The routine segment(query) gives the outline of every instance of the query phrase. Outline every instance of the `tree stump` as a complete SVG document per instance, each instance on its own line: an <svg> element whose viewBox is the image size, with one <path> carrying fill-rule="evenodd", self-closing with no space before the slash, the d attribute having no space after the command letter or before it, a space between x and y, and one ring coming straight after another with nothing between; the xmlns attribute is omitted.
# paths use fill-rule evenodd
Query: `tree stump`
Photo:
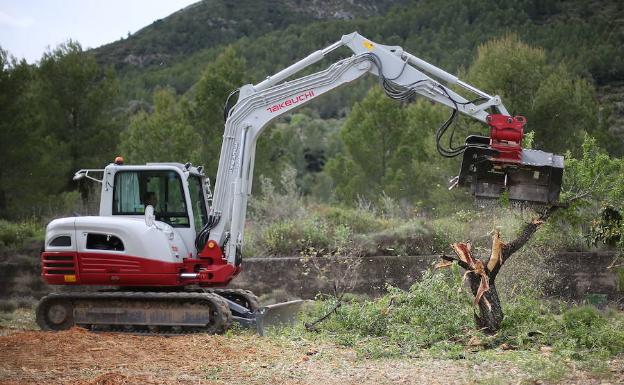
<svg viewBox="0 0 624 385"><path fill-rule="evenodd" d="M517 238L508 243L503 243L499 230L493 231L491 252L489 257L483 260L473 256L470 243L455 243L451 245L457 257L444 255L440 256L443 261L437 264L435 268L442 268L450 266L455 262L466 271L464 275L464 280L468 280L469 285L474 298L474 305L479 309L475 313L475 323L477 327L487 333L493 334L499 330L503 320L504 314L496 287L496 278L502 267L516 251L520 249L530 240L537 230L560 206L554 206L548 208L535 219L525 224Z"/></svg>

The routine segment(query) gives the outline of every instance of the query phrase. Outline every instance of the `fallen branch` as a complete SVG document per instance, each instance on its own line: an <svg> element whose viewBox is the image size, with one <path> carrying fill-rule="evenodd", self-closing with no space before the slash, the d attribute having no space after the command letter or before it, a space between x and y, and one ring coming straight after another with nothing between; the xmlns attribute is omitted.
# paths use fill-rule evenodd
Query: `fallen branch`
<svg viewBox="0 0 624 385"><path fill-rule="evenodd" d="M317 331L316 326L318 324L329 318L333 313L337 312L338 308L342 307L342 299L343 295L341 295L337 300L337 301L335 305L331 310L321 317L314 321L310 323L304 323L306 330L311 331Z"/></svg>

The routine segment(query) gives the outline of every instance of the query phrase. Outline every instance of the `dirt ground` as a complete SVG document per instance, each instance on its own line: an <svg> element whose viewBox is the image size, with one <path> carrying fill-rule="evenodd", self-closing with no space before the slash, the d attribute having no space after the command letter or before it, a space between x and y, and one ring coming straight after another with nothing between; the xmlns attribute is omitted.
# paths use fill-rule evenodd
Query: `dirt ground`
<svg viewBox="0 0 624 385"><path fill-rule="evenodd" d="M114 385L131 384L339 384L453 384L542 383L530 377L514 363L498 360L482 362L425 358L385 359L367 359L357 356L353 350L304 340L290 340L261 337L245 333L225 336L196 335L176 336L144 336L113 333L93 333L77 328L64 332L19 331L6 329L0 330L0 385L38 384ZM588 373L570 368L563 382L567 383L590 384L624 383L624 358L610 363L611 374L605 379L594 378Z"/></svg>

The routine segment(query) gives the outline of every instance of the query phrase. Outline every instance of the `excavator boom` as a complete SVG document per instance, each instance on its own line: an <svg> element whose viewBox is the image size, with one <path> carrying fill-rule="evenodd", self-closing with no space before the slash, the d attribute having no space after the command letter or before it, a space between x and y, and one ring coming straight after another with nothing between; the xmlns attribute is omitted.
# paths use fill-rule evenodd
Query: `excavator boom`
<svg viewBox="0 0 624 385"><path fill-rule="evenodd" d="M464 156L459 174L451 184L468 187L477 198L498 198L506 196L511 200L549 205L556 204L560 189L564 157L536 150L522 149L523 130L526 120L523 116L511 117L500 97L484 92L453 75L405 51L400 47L377 44L355 32L316 52L255 85L247 84L240 88L238 102L227 111L224 137L209 222L199 235L199 246L211 241L221 246L227 240L223 254L229 263L237 266L240 261L248 195L250 195L257 138L268 124L278 117L306 104L325 93L358 79L366 74L374 74L388 97L405 102L419 96L450 107L451 117L435 131L439 154L446 157ZM469 137L464 145L455 148L442 146L443 138L459 112L489 125L489 137ZM291 80L286 80L297 73L322 59L340 47L348 47L354 55L336 62L323 71ZM461 95L460 92L473 95L471 100Z"/></svg>
<svg viewBox="0 0 624 385"><path fill-rule="evenodd" d="M241 271L243 240L248 196L251 192L257 138L271 121L367 74L374 74L388 97L406 103L418 95L451 108L450 118L436 130L437 150L444 157L463 156L460 172L452 184L468 187L477 198L497 199L506 196L511 200L544 204L557 204L564 163L562 156L521 148L526 118L510 116L500 97L490 95L398 47L377 44L354 32L255 85L249 84L240 87L236 104L225 111L226 120L214 194L210 192L202 168L190 164L166 163L126 166L120 157L103 170L80 170L73 179L89 178L102 184L99 216L63 218L52 221L48 226L42 260L42 275L49 284L114 286L117 290L52 294L42 299L37 310L37 321L42 329L61 330L76 324L92 328L172 332L199 331L221 333L234 321L262 332L267 324L291 319L292 311L301 301L262 307L253 293L243 290L222 289ZM442 146L442 140L459 112L490 126L490 136L470 136L460 147ZM289 80L293 76L341 47L347 47L354 55L337 61L324 70ZM102 180L88 174L102 174Z"/></svg>

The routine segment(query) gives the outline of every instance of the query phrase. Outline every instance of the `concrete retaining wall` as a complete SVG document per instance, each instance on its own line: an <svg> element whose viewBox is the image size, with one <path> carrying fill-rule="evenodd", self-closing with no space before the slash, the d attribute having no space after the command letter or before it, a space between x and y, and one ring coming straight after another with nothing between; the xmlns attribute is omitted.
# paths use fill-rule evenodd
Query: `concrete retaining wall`
<svg viewBox="0 0 624 385"><path fill-rule="evenodd" d="M552 295L573 299L585 299L589 295L598 295L609 300L617 300L623 297L624 289L624 268L607 269L614 259L616 254L610 252L565 252L553 258L553 267L558 283L554 285ZM266 294L277 290L302 298L312 298L320 292L332 293L331 287L313 273L306 274L306 270L299 258L249 258L244 261L244 271L233 281L232 286L253 290L256 294ZM364 258L360 268L360 274L353 291L373 295L383 294L386 283L402 288L408 288L415 281L421 277L423 271L431 267L438 256L429 255L427 256L381 256Z"/></svg>
<svg viewBox="0 0 624 385"><path fill-rule="evenodd" d="M556 279L553 283L550 295L574 299L585 299L589 296L602 300L619 301L624 307L624 267L607 269L615 258L614 252L564 252L549 260L549 270L555 274ZM333 288L325 281L318 279L314 272L306 273L306 269L297 257L291 258L250 258L244 260L243 271L233 282L232 286L251 290L260 295L272 293L273 299L282 300L294 297L303 298L312 298L319 293L331 293ZM368 257L363 259L353 292L372 295L381 295L387 283L407 290L437 259L436 255L426 256L388 256ZM30 297L38 298L51 291L62 289L45 285L39 276L40 264L38 253L38 243L18 253L0 250L0 299ZM83 290L95 289L91 287L83 287ZM78 287L66 287L75 291Z"/></svg>

